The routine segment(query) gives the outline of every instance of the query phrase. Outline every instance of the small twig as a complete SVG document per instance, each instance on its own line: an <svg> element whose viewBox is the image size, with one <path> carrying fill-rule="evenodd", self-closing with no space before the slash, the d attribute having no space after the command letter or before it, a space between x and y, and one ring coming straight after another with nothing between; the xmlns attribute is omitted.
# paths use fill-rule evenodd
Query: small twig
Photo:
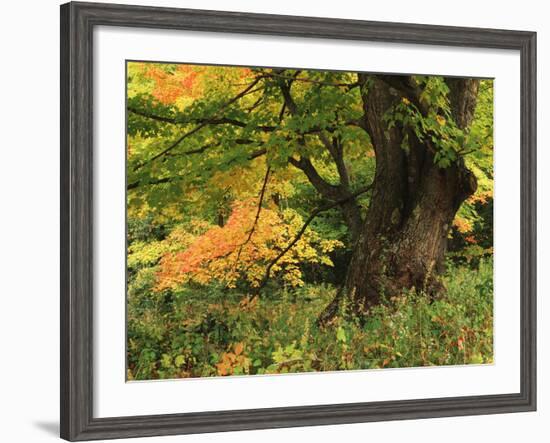
<svg viewBox="0 0 550 443"><path fill-rule="evenodd" d="M261 211L270 172L270 168L268 165L264 179L261 191L260 193L258 206L254 222L250 230L247 238L244 243L241 244L238 251L235 263L236 266L239 261L242 251L245 245L249 243L251 239L257 225Z"/></svg>
<svg viewBox="0 0 550 443"><path fill-rule="evenodd" d="M326 211L362 194L368 191L372 188L372 184L371 184L345 197L318 208L312 212L300 230L289 244L267 265L264 276L255 290L250 299L250 300L254 299L265 285L269 279L272 267L297 243L306 230L309 225L319 213Z"/></svg>
<svg viewBox="0 0 550 443"><path fill-rule="evenodd" d="M283 119L285 110L286 110L286 102L283 102L279 115L279 123L281 123Z"/></svg>
<svg viewBox="0 0 550 443"><path fill-rule="evenodd" d="M264 95L261 95L253 104L253 105L249 107L249 108L245 111L250 114L253 110L261 104L264 98Z"/></svg>

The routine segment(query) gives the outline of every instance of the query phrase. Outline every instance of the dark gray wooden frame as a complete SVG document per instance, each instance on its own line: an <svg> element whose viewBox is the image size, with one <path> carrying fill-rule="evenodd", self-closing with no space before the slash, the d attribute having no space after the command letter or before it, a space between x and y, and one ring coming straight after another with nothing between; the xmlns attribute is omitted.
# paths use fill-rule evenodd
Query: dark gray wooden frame
<svg viewBox="0 0 550 443"><path fill-rule="evenodd" d="M303 426L528 411L536 410L536 33L530 32L317 18L86 3L69 3L61 6L61 317L61 437L70 441ZM521 327L521 392L492 395L262 409L101 418L93 418L93 324L92 320L93 290L93 227L92 60L93 28L98 25L306 37L518 50L521 58Z"/></svg>

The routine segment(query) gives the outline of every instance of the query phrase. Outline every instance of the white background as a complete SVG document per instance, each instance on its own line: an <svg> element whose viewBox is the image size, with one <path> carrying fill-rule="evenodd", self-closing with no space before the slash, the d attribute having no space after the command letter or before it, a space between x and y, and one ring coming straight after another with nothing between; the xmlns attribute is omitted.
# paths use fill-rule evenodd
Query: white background
<svg viewBox="0 0 550 443"><path fill-rule="evenodd" d="M520 163L519 138L520 68L518 51L503 51L291 38L103 27L95 30L94 47L94 262L94 415L100 417L127 415L145 415L212 410L244 409L405 399L446 397L519 392L519 253ZM125 363L125 228L125 102L124 98L125 59L177 61L220 64L294 66L328 69L369 70L376 72L411 72L466 76L495 77L495 274L495 364L369 371L341 371L334 373L296 374L281 376L211 378L124 383Z"/></svg>
<svg viewBox="0 0 550 443"><path fill-rule="evenodd" d="M41 442L55 439L58 431L58 277L59 273L58 250L58 84L59 68L58 3L54 1L26 1L3 6L2 47L0 120L2 124L0 188L2 201L0 264L2 307L0 325L1 348L0 372L1 440L11 442ZM545 376L550 366L550 351L546 345L550 330L541 319L550 314L544 295L550 283L544 271L550 263L547 253L550 237L543 229L550 215L550 203L544 196L550 180L542 169L550 160L548 149L550 138L543 123L549 120L549 89L542 80L548 69L550 46L549 16L541 1L503 2L462 1L451 4L439 1L356 2L352 0L303 2L279 0L275 2L203 0L199 1L159 1L156 5L379 20L538 30L539 124L539 298L539 409L537 413L380 423L160 438L147 441L217 442L288 441L343 441L370 440L422 442L507 441L546 441L550 414L550 393Z"/></svg>

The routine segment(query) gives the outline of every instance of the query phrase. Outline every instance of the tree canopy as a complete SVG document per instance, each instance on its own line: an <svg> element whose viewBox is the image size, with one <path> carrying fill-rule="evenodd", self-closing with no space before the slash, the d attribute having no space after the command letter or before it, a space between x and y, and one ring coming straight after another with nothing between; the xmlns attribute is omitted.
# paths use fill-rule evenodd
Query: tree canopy
<svg viewBox="0 0 550 443"><path fill-rule="evenodd" d="M333 216L331 230L317 221L307 228L306 233L272 271L286 267L287 278L296 283L300 281L298 268L292 271L291 261L332 262L326 253L345 244L350 248L369 204L369 190L375 175L376 156L365 118L365 95L375 78L382 78L402 96L382 115L388 130L397 125L407 129L400 145L405 152L409 151L410 136L427 143L434 152L433 161L443 169L461 157L477 179L477 190L460 208L452 224L470 246L470 253L484 253L473 233L476 222L480 221L479 207L492 198L492 80L482 81L474 122L466 132L452 117L449 86L443 77L414 75L404 89L401 77L346 72L144 63L128 63L128 191L129 217L148 217L174 225L193 220L216 225L202 237L189 245L184 254L168 254L163 263L162 275L173 284L193 271L199 279L199 267L212 278L215 266L230 286L241 272L252 285L259 285L266 267L279 251L268 246L271 242L281 247L291 242L311 213L331 202L343 202L342 221ZM338 233L325 240L319 239L330 230ZM275 206L283 211L272 211ZM189 265L195 259L196 267Z"/></svg>

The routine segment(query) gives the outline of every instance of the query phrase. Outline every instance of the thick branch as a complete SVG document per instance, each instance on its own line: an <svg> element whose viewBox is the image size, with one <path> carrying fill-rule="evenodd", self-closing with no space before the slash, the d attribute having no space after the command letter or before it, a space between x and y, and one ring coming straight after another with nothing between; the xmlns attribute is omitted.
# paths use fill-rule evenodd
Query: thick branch
<svg viewBox="0 0 550 443"><path fill-rule="evenodd" d="M297 112L297 106L294 100L291 95L290 91L292 83L292 80L288 81L280 80L279 83L279 87L283 96L284 102L286 106L289 110L291 114L295 115Z"/></svg>
<svg viewBox="0 0 550 443"><path fill-rule="evenodd" d="M309 159L305 158L301 158L298 160L290 156L289 163L304 172L313 186L321 195L323 197L330 200L337 200L345 196L340 187L329 183L322 178Z"/></svg>
<svg viewBox="0 0 550 443"><path fill-rule="evenodd" d="M429 112L428 108L420 99L422 91L418 86L413 83L411 76L382 75L378 75L377 77L389 86L397 90L406 98L417 107L423 116L427 116Z"/></svg>
<svg viewBox="0 0 550 443"><path fill-rule="evenodd" d="M449 88L449 97L451 112L456 123L459 128L464 129L468 127L473 119L476 106L480 81L478 79L466 78L445 78L445 82Z"/></svg>
<svg viewBox="0 0 550 443"><path fill-rule="evenodd" d="M344 196L341 188L331 184L324 180L319 174L309 159L305 158L301 158L298 160L290 156L289 163L303 171L317 191L326 199L335 200ZM283 96L285 106L293 116L297 113L297 106L290 93L291 81L288 82L281 79L279 86ZM303 138L300 143L304 144Z"/></svg>
<svg viewBox="0 0 550 443"><path fill-rule="evenodd" d="M310 182L323 198L334 201L339 201L339 203L344 220L349 229L353 242L357 239L361 228L362 220L360 208L356 201L350 197L351 194L348 187L340 185L339 186L333 185L325 181L319 174L309 159L305 158L298 160L290 156L289 161L290 163L304 172L308 178Z"/></svg>
<svg viewBox="0 0 550 443"><path fill-rule="evenodd" d="M336 165L340 180L341 185L345 190L349 189L349 177L347 169L344 161L343 152L343 148L339 138L335 136L332 137L332 141L328 139L324 133L320 133L319 136L320 140L330 153Z"/></svg>
<svg viewBox="0 0 550 443"><path fill-rule="evenodd" d="M248 157L249 160L252 160L261 156L265 155L267 151L265 148L262 148L252 152Z"/></svg>
<svg viewBox="0 0 550 443"><path fill-rule="evenodd" d="M391 87L377 76L369 76L365 74L359 74L359 78L369 87L361 89L361 96L363 105L365 126L376 154L375 187L372 194L384 197L373 199L369 208L368 229L377 232L384 233L394 229L399 224L406 201L408 188L406 168L407 161L405 152L401 147L403 135L401 129L396 126L389 128L383 117L400 99L398 95L392 93Z"/></svg>

